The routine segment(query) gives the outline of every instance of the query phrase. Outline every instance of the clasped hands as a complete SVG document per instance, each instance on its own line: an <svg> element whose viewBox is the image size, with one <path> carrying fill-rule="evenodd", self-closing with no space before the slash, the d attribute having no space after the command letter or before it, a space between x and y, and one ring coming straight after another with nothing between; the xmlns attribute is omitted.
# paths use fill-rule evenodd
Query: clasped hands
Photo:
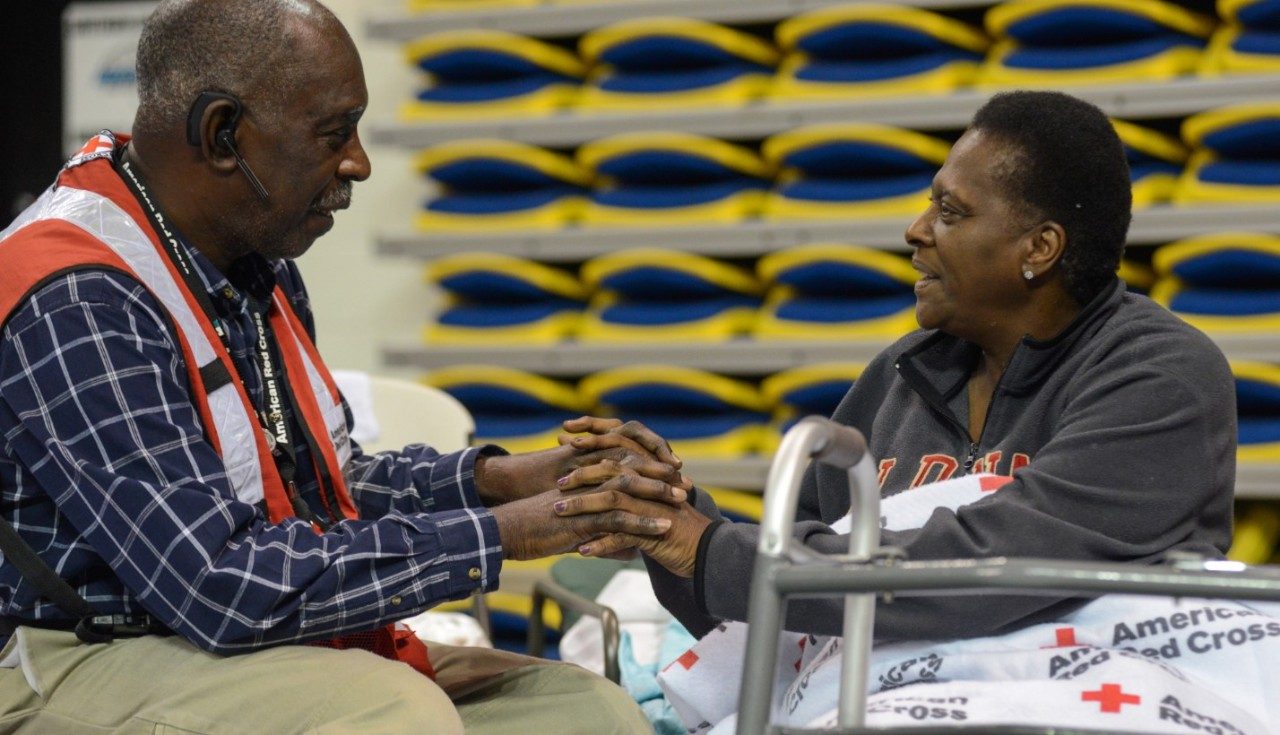
<svg viewBox="0 0 1280 735"><path fill-rule="evenodd" d="M614 556L638 548L675 574L692 577L698 544L709 520L686 502L693 483L679 471L683 465L665 440L638 422L584 417L564 422L559 448L524 454L480 458L476 464L476 490L497 520L505 559L531 559L573 551L592 557Z"/></svg>

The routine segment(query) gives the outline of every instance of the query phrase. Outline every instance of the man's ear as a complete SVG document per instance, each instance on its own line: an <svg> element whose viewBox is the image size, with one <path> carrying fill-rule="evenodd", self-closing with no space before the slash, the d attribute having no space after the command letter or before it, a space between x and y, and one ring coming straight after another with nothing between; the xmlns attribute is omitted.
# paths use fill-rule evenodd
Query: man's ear
<svg viewBox="0 0 1280 735"><path fill-rule="evenodd" d="M1024 258L1024 267L1029 268L1035 276L1041 276L1047 273L1060 259L1066 247L1067 234L1061 224L1052 220L1047 220L1029 233Z"/></svg>
<svg viewBox="0 0 1280 735"><path fill-rule="evenodd" d="M235 137L241 113L241 104L233 96L212 92L205 92L200 95L190 112L187 131L187 142L198 149L198 155L221 172L230 173L236 169L237 163L234 153Z"/></svg>

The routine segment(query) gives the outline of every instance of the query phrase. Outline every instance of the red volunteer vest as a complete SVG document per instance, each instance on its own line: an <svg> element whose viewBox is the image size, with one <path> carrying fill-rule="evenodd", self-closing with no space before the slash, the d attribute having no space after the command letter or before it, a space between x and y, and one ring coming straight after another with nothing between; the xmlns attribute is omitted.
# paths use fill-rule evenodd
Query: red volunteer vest
<svg viewBox="0 0 1280 735"><path fill-rule="evenodd" d="M127 136L97 135L68 163L52 187L0 235L0 325L36 290L53 277L72 270L105 268L123 272L144 285L167 310L176 331L190 383L192 399L212 445L227 466L229 479L239 499L253 503L264 501L269 519L275 524L295 515L289 493L275 464L252 402L238 379L209 391L201 371L220 361L228 376L238 374L226 347L175 266L140 204L114 169L111 158L117 143L127 142ZM337 386L280 287L273 294L268 317L299 408L299 420L316 440L319 452L311 461L324 464L325 474L316 469L316 478L333 478L329 493L339 507L328 509L340 518L355 519L358 514L345 486L341 469L352 452ZM406 628L389 627L316 643L335 648L361 648L404 662L433 677L425 646ZM306 386L299 386L297 376L306 376Z"/></svg>

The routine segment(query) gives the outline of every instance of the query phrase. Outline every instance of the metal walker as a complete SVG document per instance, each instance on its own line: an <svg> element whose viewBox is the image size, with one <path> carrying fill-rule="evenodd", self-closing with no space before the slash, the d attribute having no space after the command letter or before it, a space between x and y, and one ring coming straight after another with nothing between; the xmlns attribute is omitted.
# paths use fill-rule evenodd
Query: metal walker
<svg viewBox="0 0 1280 735"><path fill-rule="evenodd" d="M1226 597L1243 600L1280 601L1280 569L1250 568L1238 562L1206 561L1193 555L1172 557L1169 563L1158 566L1020 558L967 559L913 562L879 546L879 490L873 461L860 431L812 416L801 421L784 436L767 478L760 539L751 583L748 636L736 732L740 735L781 732L864 733L936 733L975 732L974 727L865 728L867 680L877 595L891 591L894 595L1012 591L1022 594L1119 593L1165 596ZM769 726L773 682L785 597L804 594L844 595L845 605L838 729L806 731ZM801 480L810 459L848 470L853 514L848 555L822 555L794 542L792 536ZM1040 735L1097 732L1021 726L982 726L981 733Z"/></svg>

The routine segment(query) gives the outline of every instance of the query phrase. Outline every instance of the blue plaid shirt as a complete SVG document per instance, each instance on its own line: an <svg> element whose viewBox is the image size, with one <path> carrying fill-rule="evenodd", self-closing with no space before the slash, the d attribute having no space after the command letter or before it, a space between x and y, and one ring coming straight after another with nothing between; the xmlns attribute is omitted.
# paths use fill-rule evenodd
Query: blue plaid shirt
<svg viewBox="0 0 1280 735"><path fill-rule="evenodd" d="M297 518L272 525L258 507L237 500L190 398L187 369L162 307L138 282L115 272L88 269L54 278L17 309L4 327L0 356L0 510L28 544L100 613L148 613L203 649L230 654L369 629L496 585L502 557L496 521L478 500L472 478L477 449L442 455L423 445L368 456L356 449L343 473L362 520L340 522L322 535ZM278 280L308 330L313 317L295 264L250 256L234 263L228 280L194 248L186 248L228 330L232 356L253 401L262 406L262 379L250 349L256 334L249 295L268 293ZM0 614L24 620L63 620L68 616L46 600L8 564L0 564ZM320 518L327 517L308 451L301 446L298 457L298 489Z"/></svg>

